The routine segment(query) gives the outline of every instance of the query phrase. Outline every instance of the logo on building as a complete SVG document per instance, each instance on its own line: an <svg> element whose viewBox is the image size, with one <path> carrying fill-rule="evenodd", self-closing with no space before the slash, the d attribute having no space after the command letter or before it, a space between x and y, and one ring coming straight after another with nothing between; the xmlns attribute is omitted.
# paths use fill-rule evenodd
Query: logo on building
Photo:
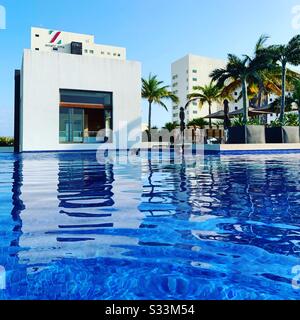
<svg viewBox="0 0 300 320"><path fill-rule="evenodd" d="M51 37L49 43L52 44L60 45L62 44L62 40L60 38L61 32L59 31L56 32L52 30L51 31L50 29L49 34Z"/></svg>
<svg viewBox="0 0 300 320"><path fill-rule="evenodd" d="M4 29L2 30L6 29L6 10L4 6L0 5L0 29Z"/></svg>

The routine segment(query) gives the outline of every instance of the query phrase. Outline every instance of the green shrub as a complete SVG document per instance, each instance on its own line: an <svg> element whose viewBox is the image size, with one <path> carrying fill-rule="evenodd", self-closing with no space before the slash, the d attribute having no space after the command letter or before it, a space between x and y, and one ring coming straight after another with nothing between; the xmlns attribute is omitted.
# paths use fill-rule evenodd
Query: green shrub
<svg viewBox="0 0 300 320"><path fill-rule="evenodd" d="M284 119L282 123L279 118L271 122L271 127L275 127L290 126L299 126L299 119L298 114L294 113L289 113L284 116Z"/></svg>
<svg viewBox="0 0 300 320"><path fill-rule="evenodd" d="M191 121L186 125L189 127L199 127L200 129L204 129L208 124L208 123L205 119L201 118L197 118Z"/></svg>
<svg viewBox="0 0 300 320"><path fill-rule="evenodd" d="M232 123L231 126L233 127L244 126L243 117L241 116L237 117L236 117L230 122ZM247 125L261 125L260 120L259 118L251 118L247 121Z"/></svg>
<svg viewBox="0 0 300 320"><path fill-rule="evenodd" d="M242 116L240 116L233 118L231 121L231 125L232 127L236 127L243 126L244 125L243 118Z"/></svg>
<svg viewBox="0 0 300 320"><path fill-rule="evenodd" d="M6 147L13 146L14 142L14 139L10 137L0 137L0 147Z"/></svg>

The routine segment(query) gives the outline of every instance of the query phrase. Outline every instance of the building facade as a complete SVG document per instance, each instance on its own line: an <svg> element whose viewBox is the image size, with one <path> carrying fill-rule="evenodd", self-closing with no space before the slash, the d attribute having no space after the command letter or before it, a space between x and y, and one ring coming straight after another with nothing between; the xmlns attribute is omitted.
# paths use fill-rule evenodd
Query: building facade
<svg viewBox="0 0 300 320"><path fill-rule="evenodd" d="M225 60L217 59L193 55L189 54L173 63L171 67L172 85L173 93L179 97L180 101L179 105L173 105L172 112L172 122L179 122L179 117L180 107L184 107L188 101L187 97L189 93L196 92L192 89L196 86L204 86L209 84L211 80L209 76L212 71L218 68L223 68L227 65ZM207 104L203 105L200 110L198 102L192 102L188 107L186 111L186 117L187 121L191 121L196 118L201 118L207 116L209 113L209 109ZM237 90L234 94L233 100L230 104L230 112L242 108L242 102L238 100L241 90ZM224 108L221 104L214 103L212 107L212 113L216 112Z"/></svg>
<svg viewBox="0 0 300 320"><path fill-rule="evenodd" d="M100 144L106 143L119 149L126 149L138 144L141 140L141 63L126 60L126 48L121 48L95 44L93 36L36 28L31 29L31 49L25 49L24 52L21 70L16 72L15 79L15 125L16 147L17 151L96 150Z"/></svg>

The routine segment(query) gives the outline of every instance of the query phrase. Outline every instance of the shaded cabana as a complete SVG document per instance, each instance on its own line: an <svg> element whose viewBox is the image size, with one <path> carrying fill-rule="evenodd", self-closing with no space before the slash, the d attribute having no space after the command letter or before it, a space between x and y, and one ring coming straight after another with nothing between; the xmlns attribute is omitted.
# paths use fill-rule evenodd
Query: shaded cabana
<svg viewBox="0 0 300 320"><path fill-rule="evenodd" d="M253 117L255 116L272 114L275 111L273 111L269 108L262 108L258 109L251 107L250 106L248 113L249 117ZM214 113L210 115L205 116L204 119L217 119L224 120L225 116L224 110L220 110L220 111ZM243 114L243 109L238 109L240 110L236 110L229 113L229 117L232 118Z"/></svg>
<svg viewBox="0 0 300 320"><path fill-rule="evenodd" d="M204 119L217 119L224 120L225 116L224 110L221 110L219 111L209 115L205 116Z"/></svg>
<svg viewBox="0 0 300 320"><path fill-rule="evenodd" d="M262 108L258 109L251 107L249 107L248 112L249 117L253 117L263 115L267 115L272 113L274 113L266 108ZM239 109L229 113L229 116L231 117L240 116L238 115L243 115L243 109Z"/></svg>

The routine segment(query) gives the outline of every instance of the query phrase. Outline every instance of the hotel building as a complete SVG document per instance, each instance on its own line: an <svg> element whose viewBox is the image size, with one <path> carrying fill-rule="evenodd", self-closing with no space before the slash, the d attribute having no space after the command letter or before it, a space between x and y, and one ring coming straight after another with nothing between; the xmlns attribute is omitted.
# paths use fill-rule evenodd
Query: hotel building
<svg viewBox="0 0 300 320"><path fill-rule="evenodd" d="M37 151L96 150L101 143L113 144L116 148L125 149L138 144L141 140L141 63L127 60L125 48L94 44L94 36L37 28L31 28L31 48L24 50L21 70L15 71L15 125L16 151Z"/></svg>
<svg viewBox="0 0 300 320"><path fill-rule="evenodd" d="M188 94L196 91L192 89L196 86L204 86L209 84L211 80L209 76L214 69L226 67L226 60L216 59L199 56L189 54L173 63L171 67L172 85L172 90L180 99L179 105L173 105L172 116L172 121L175 122L175 121L180 122L179 117L180 107L184 107L188 101L187 98ZM200 110L199 106L199 102L192 102L188 107L186 111L186 118L187 122L191 121L196 118L206 117L209 113L209 109L206 103ZM233 100L230 104L230 112L242 108L242 102L238 100L240 94L240 90L237 90L234 94ZM212 113L216 112L223 109L222 104L214 103L212 107Z"/></svg>

